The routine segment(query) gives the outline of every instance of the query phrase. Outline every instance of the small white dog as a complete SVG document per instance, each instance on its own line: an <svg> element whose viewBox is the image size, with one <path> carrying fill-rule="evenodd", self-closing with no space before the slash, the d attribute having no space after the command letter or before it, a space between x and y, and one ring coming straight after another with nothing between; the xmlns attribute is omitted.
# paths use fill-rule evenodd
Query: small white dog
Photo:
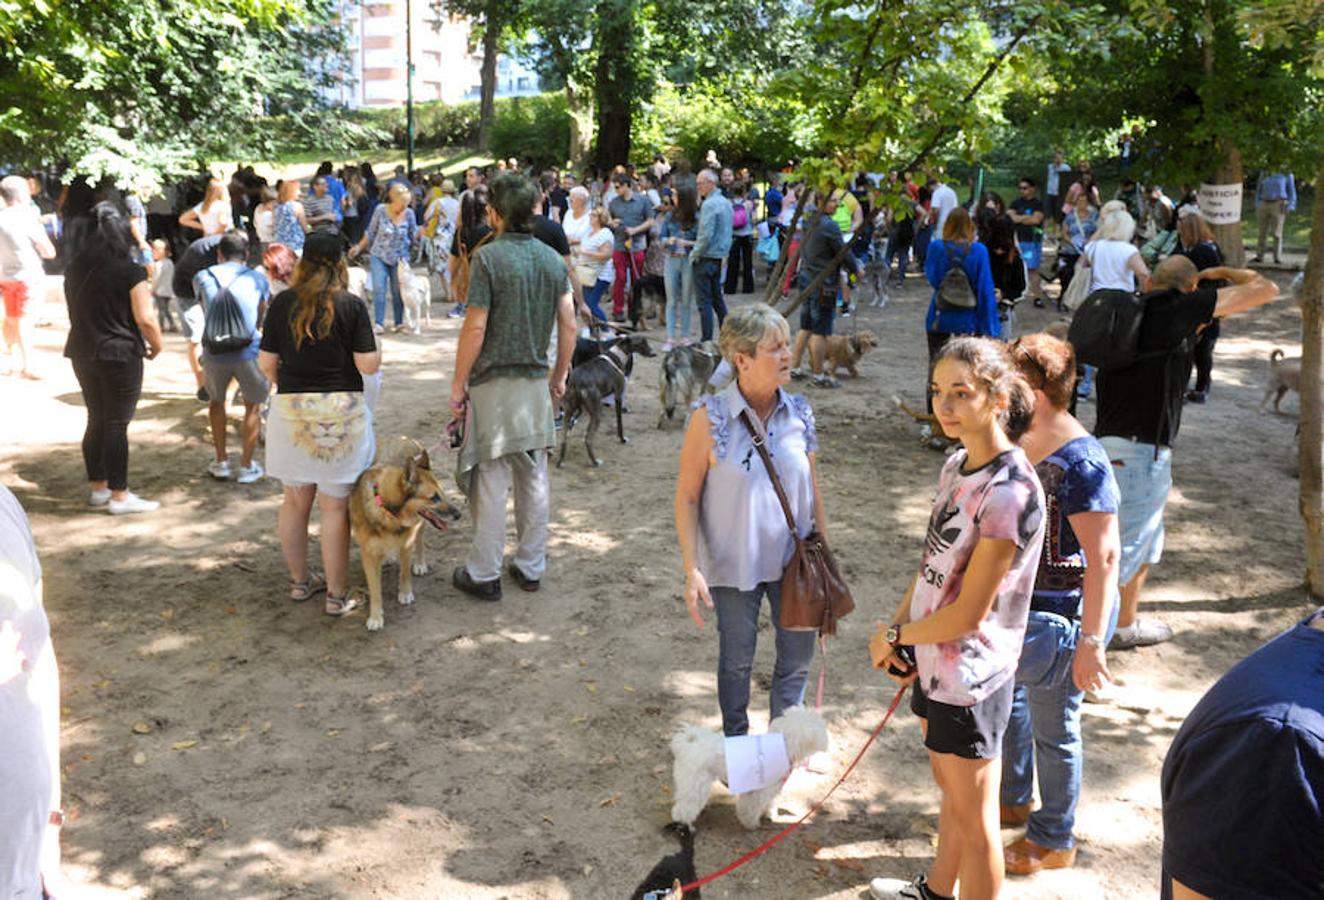
<svg viewBox="0 0 1324 900"><path fill-rule="evenodd" d="M420 334L424 318L431 327L431 283L428 275L415 273L405 260L398 262L398 276L407 318L414 334Z"/></svg>
<svg viewBox="0 0 1324 900"><path fill-rule="evenodd" d="M356 296L371 308L373 300L372 295L371 276L368 269L360 266L348 266L348 291Z"/></svg>
<svg viewBox="0 0 1324 900"><path fill-rule="evenodd" d="M727 778L723 735L692 725L686 725L672 738L674 795L671 819L692 826L707 803L714 783ZM829 745L826 725L821 715L798 705L788 710L769 724L769 731L784 734L788 758L793 767L818 752L825 752ZM738 820L748 829L756 829L762 818L769 813L782 786L781 781L760 789L737 795L736 808Z"/></svg>

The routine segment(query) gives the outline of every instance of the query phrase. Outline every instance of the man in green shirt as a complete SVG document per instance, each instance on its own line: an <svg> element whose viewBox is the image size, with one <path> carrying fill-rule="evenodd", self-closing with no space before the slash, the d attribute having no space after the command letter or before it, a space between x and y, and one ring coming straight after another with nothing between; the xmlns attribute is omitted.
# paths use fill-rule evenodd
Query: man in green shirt
<svg viewBox="0 0 1324 900"><path fill-rule="evenodd" d="M549 511L547 453L554 443L554 411L564 393L575 341L574 308L565 262L554 251L531 235L537 187L522 175L505 174L492 181L488 217L497 237L476 251L471 261L467 308L458 343L450 403L453 417L464 421L464 441L459 454L456 481L470 501L474 539L466 564L453 570L453 586L479 600L500 600L507 495L514 484L518 548L509 565L510 576L525 591L537 590L544 570ZM548 349L553 323L558 330L555 366L549 366Z"/></svg>

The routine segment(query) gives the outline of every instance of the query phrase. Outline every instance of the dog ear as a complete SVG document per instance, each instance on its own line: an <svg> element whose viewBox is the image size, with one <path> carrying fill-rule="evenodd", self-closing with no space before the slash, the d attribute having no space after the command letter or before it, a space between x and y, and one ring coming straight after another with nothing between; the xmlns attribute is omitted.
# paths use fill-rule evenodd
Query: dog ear
<svg viewBox="0 0 1324 900"><path fill-rule="evenodd" d="M417 484L418 476L418 463L416 457L410 457L406 459L404 467L404 477L406 482L410 484Z"/></svg>
<svg viewBox="0 0 1324 900"><path fill-rule="evenodd" d="M430 458L427 450L423 449L413 458L418 468L430 471Z"/></svg>

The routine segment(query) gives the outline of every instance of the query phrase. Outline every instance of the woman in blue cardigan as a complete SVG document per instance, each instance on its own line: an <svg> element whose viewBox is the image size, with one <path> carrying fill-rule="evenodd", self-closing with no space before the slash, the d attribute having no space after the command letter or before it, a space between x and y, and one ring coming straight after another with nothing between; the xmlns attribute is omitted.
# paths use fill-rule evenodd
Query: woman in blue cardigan
<svg viewBox="0 0 1324 900"><path fill-rule="evenodd" d="M925 321L931 373L933 360L944 345L953 337L959 335L973 335L1001 338L995 291L987 248L975 240L976 230L972 220L965 208L957 207L949 214L944 226L941 240L931 243L926 259L925 274L934 289ZM937 310L939 288L955 256L964 258L964 269L976 298L975 308L967 310ZM924 386L927 412L932 412L928 377Z"/></svg>

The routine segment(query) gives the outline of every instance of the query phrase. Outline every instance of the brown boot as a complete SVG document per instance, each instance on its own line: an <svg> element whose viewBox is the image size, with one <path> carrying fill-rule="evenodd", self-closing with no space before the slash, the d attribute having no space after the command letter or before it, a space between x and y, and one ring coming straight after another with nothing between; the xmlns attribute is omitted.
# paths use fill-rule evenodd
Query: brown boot
<svg viewBox="0 0 1324 900"><path fill-rule="evenodd" d="M1031 875L1041 870L1048 869L1071 868L1074 864L1076 853L1076 847L1059 850L1048 849L1037 844L1025 837L1004 848L1005 867L1008 874L1021 875Z"/></svg>
<svg viewBox="0 0 1324 900"><path fill-rule="evenodd" d="M1002 826L1007 827L1020 826L1026 824L1032 809L1032 804L1027 803L1022 805L1000 805L1000 821Z"/></svg>

